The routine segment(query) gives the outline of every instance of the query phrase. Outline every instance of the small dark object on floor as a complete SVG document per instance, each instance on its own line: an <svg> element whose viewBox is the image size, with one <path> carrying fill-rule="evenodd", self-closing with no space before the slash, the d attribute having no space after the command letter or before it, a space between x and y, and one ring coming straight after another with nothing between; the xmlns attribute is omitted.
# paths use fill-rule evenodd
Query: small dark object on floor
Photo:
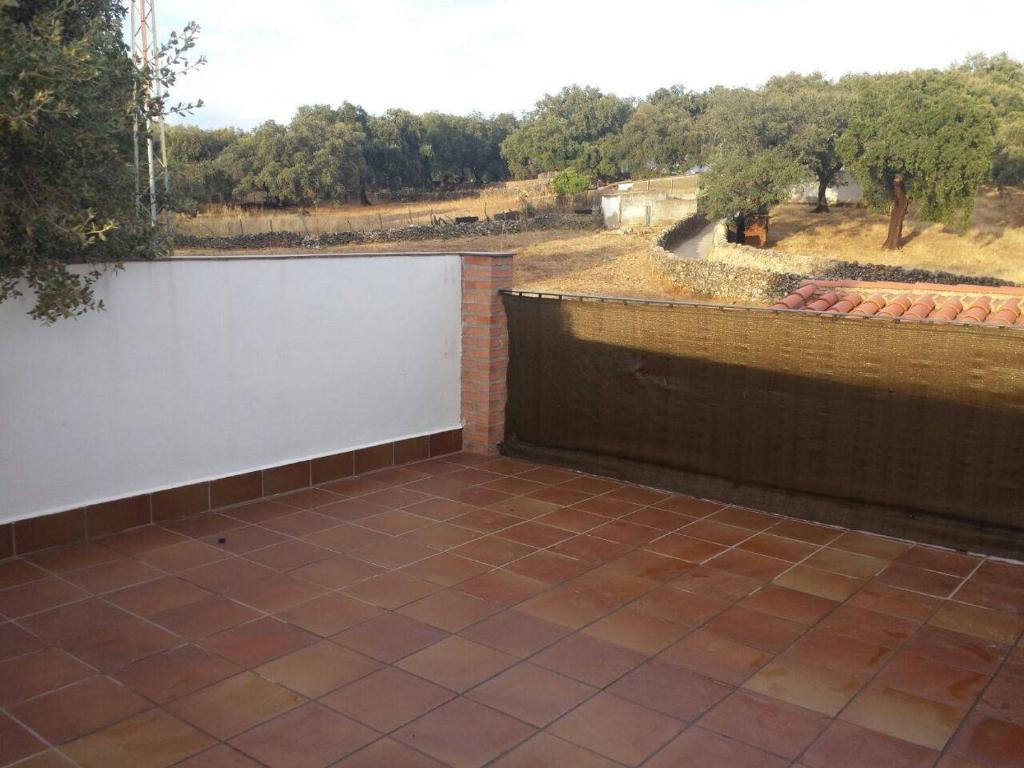
<svg viewBox="0 0 1024 768"><path fill-rule="evenodd" d="M226 537L222 537L218 538L218 544L222 544L221 545L225 544L227 540Z"/></svg>

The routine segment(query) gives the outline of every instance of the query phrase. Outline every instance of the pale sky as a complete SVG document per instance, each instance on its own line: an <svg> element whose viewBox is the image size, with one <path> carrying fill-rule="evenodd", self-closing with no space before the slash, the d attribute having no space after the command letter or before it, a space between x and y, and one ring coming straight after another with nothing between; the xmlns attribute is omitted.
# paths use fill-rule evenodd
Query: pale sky
<svg viewBox="0 0 1024 768"><path fill-rule="evenodd" d="M544 94L573 83L592 85L622 96L643 96L659 87L680 83L697 91L712 85L757 85L772 75L819 70L834 78L849 72L871 72L946 66L970 53L1005 51L1018 60L1024 58L1024 2L1017 0L853 0L841 3L827 0L645 0L641 2L598 0L161 0L157 5L160 36L195 19L202 27L198 50L208 58L206 67L178 82L173 100L203 99L207 106L185 121L211 128L232 125L248 129L268 118L286 123L300 104L353 102L376 114L395 106L417 112L523 112Z"/></svg>

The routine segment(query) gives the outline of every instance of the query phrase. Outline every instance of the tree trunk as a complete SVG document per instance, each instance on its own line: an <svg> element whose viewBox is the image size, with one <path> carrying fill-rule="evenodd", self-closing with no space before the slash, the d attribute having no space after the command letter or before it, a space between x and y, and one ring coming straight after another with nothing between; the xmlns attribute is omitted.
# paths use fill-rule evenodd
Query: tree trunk
<svg viewBox="0 0 1024 768"><path fill-rule="evenodd" d="M371 203L368 197L365 182L361 182L359 194L360 204L364 206L370 206Z"/></svg>
<svg viewBox="0 0 1024 768"><path fill-rule="evenodd" d="M816 213L827 213L829 209L827 198L827 190L829 182L829 179L823 179L819 178L818 189L817 204L813 212Z"/></svg>
<svg viewBox="0 0 1024 768"><path fill-rule="evenodd" d="M909 201L904 184L904 178L902 174L895 174L891 186L893 200L887 238L883 247L892 250L899 249L901 244L904 220L909 207Z"/></svg>
<svg viewBox="0 0 1024 768"><path fill-rule="evenodd" d="M746 217L741 214L735 217L736 232L735 237L735 242L738 244L745 244L745 237Z"/></svg>

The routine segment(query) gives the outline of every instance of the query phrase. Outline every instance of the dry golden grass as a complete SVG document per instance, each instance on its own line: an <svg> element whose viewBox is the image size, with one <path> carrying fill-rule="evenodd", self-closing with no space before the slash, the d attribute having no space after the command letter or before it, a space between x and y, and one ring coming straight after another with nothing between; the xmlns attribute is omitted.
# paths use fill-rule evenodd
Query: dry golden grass
<svg viewBox="0 0 1024 768"><path fill-rule="evenodd" d="M459 238L441 241L422 240L332 247L329 251L275 248L244 252L195 249L177 249L176 256L241 256L257 253L347 253L515 251L515 288L556 293L574 293L655 298L685 298L685 294L655 267L648 256L652 232L621 233L616 231L539 230L506 235Z"/></svg>
<svg viewBox="0 0 1024 768"><path fill-rule="evenodd" d="M770 247L783 251L854 261L945 271L974 276L988 276L1024 283L1024 191L1013 189L986 189L979 197L967 232L908 218L904 228L904 247L896 252L881 248L886 236L889 217L871 212L859 206L835 206L829 214L812 214L810 205L786 204L773 210L770 228Z"/></svg>
<svg viewBox="0 0 1024 768"><path fill-rule="evenodd" d="M353 204L301 209L264 210L217 206L194 217L178 216L175 222L176 231L182 234L198 236L219 236L288 231L309 234L350 231L363 231L430 223L433 216L452 219L457 216L476 216L482 219L503 211L521 209L527 201L536 208L553 207L557 197L541 188L524 190L502 184L486 186L479 196L469 196L457 199L403 203L380 202L369 207Z"/></svg>

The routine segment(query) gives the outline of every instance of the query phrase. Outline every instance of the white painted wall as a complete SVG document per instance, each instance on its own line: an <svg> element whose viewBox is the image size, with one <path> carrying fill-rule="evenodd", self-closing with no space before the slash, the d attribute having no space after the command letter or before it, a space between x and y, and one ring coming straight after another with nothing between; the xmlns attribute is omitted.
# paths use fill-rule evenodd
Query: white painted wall
<svg viewBox="0 0 1024 768"><path fill-rule="evenodd" d="M836 185L828 188L826 192L826 199L829 204L844 203L859 203L862 198L862 188L846 171L840 171ZM809 180L795 186L791 193L791 202L817 203L818 185L817 180Z"/></svg>
<svg viewBox="0 0 1024 768"><path fill-rule="evenodd" d="M460 426L461 266L459 255L187 260L129 263L122 272L103 278L97 292L108 308L47 327L27 317L28 299L0 305L0 522L23 518Z"/></svg>

